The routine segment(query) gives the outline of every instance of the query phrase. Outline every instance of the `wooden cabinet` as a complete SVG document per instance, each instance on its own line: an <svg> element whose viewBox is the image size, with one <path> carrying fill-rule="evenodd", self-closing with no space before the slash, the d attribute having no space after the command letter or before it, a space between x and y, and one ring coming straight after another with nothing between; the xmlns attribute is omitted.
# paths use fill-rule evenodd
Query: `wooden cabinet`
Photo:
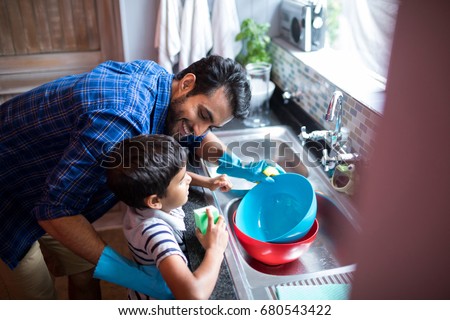
<svg viewBox="0 0 450 320"><path fill-rule="evenodd" d="M0 97L0 102L7 97L26 91L41 84L62 76L88 71L101 62L108 60L123 60L122 34L120 20L119 0L0 0Z"/></svg>

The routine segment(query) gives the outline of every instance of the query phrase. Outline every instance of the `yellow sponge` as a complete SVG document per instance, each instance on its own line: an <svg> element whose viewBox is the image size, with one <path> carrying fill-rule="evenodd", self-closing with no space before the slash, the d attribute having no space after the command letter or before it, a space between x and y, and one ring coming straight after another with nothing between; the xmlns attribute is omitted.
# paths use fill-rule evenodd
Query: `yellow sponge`
<svg viewBox="0 0 450 320"><path fill-rule="evenodd" d="M211 205L210 206L194 209L194 217L196 226L198 227L203 234L205 234L207 229L208 224L208 220L206 212L206 209L209 208L214 218L214 223L216 223L218 219L219 215L218 209Z"/></svg>
<svg viewBox="0 0 450 320"><path fill-rule="evenodd" d="M279 174L278 170L274 167L272 166L268 166L263 170L263 174L265 174L267 176L274 176Z"/></svg>

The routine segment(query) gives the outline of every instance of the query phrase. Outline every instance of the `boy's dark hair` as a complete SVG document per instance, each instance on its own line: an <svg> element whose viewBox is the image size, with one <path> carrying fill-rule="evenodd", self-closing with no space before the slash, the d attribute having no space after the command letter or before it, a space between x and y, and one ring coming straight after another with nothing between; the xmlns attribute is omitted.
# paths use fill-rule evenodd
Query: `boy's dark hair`
<svg viewBox="0 0 450 320"><path fill-rule="evenodd" d="M153 134L155 135L141 135L126 139L116 144L108 156L107 175L107 182L109 187L121 201L132 207L143 209L147 208L144 199L149 196L155 194L159 197L164 197L171 181L176 174L186 165L187 155L186 150L173 138L169 136Z"/></svg>
<svg viewBox="0 0 450 320"><path fill-rule="evenodd" d="M217 55L210 55L195 62L185 69L176 74L175 79L180 80L188 73L193 73L196 77L195 85L193 90L189 92L188 96L203 94L209 96L215 92L219 88L224 87L225 94L229 102L233 109L233 116L236 118L245 118L248 114L248 109L250 104L251 94L250 85L245 68L235 61L229 58L224 58Z"/></svg>

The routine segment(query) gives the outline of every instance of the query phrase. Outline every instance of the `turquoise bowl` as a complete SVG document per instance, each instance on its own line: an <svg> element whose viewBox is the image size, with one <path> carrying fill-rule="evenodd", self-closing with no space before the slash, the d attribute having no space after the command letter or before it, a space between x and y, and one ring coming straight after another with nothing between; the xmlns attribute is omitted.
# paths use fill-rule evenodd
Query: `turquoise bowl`
<svg viewBox="0 0 450 320"><path fill-rule="evenodd" d="M317 202L314 190L309 180L301 175L293 173L286 173L271 177L275 182L262 182L255 186L245 195L240 203L236 212L236 224L239 229L248 236L260 241L278 243L287 243L295 241L301 238L307 234L313 225L317 212Z"/></svg>

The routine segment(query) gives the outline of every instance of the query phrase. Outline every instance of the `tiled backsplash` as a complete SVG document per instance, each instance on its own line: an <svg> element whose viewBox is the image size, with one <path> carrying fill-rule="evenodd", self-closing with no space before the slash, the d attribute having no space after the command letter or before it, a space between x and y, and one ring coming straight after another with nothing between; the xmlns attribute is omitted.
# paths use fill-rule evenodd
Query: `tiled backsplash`
<svg viewBox="0 0 450 320"><path fill-rule="evenodd" d="M353 151L358 153L362 156L367 159L372 152L372 148L374 135L381 116L350 96L349 94L326 79L321 75L294 56L287 50L275 43L271 43L271 48L273 60L271 79L276 83L279 87L290 91L299 90L302 92L300 100L298 104L326 129L333 129L335 124L325 121L323 117L327 109L329 101L334 91L338 90L342 91L344 95L343 114L342 125L349 129ZM307 128L307 132L312 131Z"/></svg>

